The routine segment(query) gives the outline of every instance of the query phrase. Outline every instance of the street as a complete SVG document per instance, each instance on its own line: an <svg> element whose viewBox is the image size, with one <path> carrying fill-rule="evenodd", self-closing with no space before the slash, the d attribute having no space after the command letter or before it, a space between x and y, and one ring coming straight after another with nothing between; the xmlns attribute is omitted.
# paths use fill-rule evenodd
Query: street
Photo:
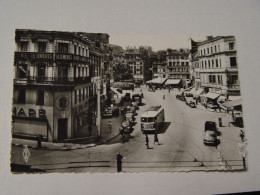
<svg viewBox="0 0 260 195"><path fill-rule="evenodd" d="M145 105L141 106L136 117L136 124L133 132L127 139L126 143L121 144L121 136L118 136L105 144L87 148L67 151L57 150L51 151L30 149L31 155L27 163L33 167L43 169L49 172L116 172L116 156L119 151L123 158L122 172L152 172L150 171L160 172L164 171L171 172L182 171L205 170L222 170L239 169L243 168L242 157L238 154L237 143L240 141L237 133L237 140L224 139L223 143L221 138L219 146L205 146L203 142L204 126L205 121L215 121L219 117L225 117L225 113L219 113L197 108L191 108L181 101L175 98L176 91L169 92L165 89L149 92L145 86L142 86L144 97L143 101ZM154 139L153 135L148 135L149 139L149 149L146 148L145 141L145 136L140 129L140 115L148 108L153 105L162 105L165 110L165 124L158 134L159 144L154 144ZM22 147L12 146L12 157L11 162L20 164L23 163L22 154ZM226 157L224 150L228 151ZM226 147L221 147L224 143ZM235 133L240 132L236 129ZM165 99L162 98L165 94ZM230 130L235 128L229 128Z"/></svg>

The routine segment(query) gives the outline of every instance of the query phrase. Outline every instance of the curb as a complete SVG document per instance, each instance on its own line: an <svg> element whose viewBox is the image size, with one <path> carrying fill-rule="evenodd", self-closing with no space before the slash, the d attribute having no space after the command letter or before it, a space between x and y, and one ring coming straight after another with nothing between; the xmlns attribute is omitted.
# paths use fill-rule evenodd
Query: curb
<svg viewBox="0 0 260 195"><path fill-rule="evenodd" d="M82 144L78 144L76 143L71 146L72 147L68 147L56 146L57 147L61 147L59 148L54 149L44 146L43 145L41 149L56 151L66 151L82 149L94 147L105 144L106 143L112 140L121 134L116 134L116 135L110 138L99 143L93 144L88 144L86 145ZM19 147L22 147L26 145L27 144L16 144L12 143L12 145ZM31 146L27 145L28 148L31 148L37 150L37 146ZM78 147L74 147L76 146L78 145ZM50 144L54 145L51 143L50 143Z"/></svg>

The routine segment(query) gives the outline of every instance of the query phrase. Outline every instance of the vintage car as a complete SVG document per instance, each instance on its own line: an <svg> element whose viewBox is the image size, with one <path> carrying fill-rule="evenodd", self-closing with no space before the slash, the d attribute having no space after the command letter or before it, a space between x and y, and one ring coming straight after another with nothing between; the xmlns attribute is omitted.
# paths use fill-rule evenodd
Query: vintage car
<svg viewBox="0 0 260 195"><path fill-rule="evenodd" d="M205 130L204 137L203 141L205 145L216 145L217 143L217 135L215 131L211 130L207 130L206 132Z"/></svg>
<svg viewBox="0 0 260 195"><path fill-rule="evenodd" d="M217 132L218 131L216 122L212 121L206 121L205 124L204 129L205 133L207 131L213 131Z"/></svg>
<svg viewBox="0 0 260 195"><path fill-rule="evenodd" d="M133 128L130 121L128 120L126 120L122 122L121 126L124 130L125 133L131 133L133 130Z"/></svg>
<svg viewBox="0 0 260 195"><path fill-rule="evenodd" d="M125 118L125 120L129 120L130 121L133 126L134 124L135 118L133 114L131 113L126 113Z"/></svg>

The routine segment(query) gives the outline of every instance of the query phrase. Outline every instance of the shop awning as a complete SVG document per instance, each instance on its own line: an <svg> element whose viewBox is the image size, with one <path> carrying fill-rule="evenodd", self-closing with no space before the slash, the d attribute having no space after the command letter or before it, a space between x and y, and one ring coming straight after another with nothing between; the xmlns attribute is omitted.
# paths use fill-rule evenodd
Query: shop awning
<svg viewBox="0 0 260 195"><path fill-rule="evenodd" d="M237 106L242 105L242 99L236 99L238 100L233 100L225 103L225 106L228 107L228 108Z"/></svg>
<svg viewBox="0 0 260 195"><path fill-rule="evenodd" d="M156 78L150 81L152 82L150 83L155 84L163 84L166 80L166 78Z"/></svg>
<svg viewBox="0 0 260 195"><path fill-rule="evenodd" d="M241 96L228 96L228 100L230 101L234 100L241 99Z"/></svg>
<svg viewBox="0 0 260 195"><path fill-rule="evenodd" d="M210 99L214 99L218 98L221 94L214 93L210 92L209 92L206 94L200 96L206 97Z"/></svg>
<svg viewBox="0 0 260 195"><path fill-rule="evenodd" d="M190 94L191 92L192 94L196 92L196 90L197 89L193 88L190 90Z"/></svg>
<svg viewBox="0 0 260 195"><path fill-rule="evenodd" d="M175 83L175 85L180 83L181 80L179 79L168 79L165 84L166 85L174 85Z"/></svg>
<svg viewBox="0 0 260 195"><path fill-rule="evenodd" d="M198 96L204 92L204 89L200 88L192 94L195 96Z"/></svg>

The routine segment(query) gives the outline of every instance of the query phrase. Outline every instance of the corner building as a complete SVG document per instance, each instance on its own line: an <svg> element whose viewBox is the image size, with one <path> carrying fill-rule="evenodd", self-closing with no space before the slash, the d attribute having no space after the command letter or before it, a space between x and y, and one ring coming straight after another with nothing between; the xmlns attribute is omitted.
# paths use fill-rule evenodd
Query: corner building
<svg viewBox="0 0 260 195"><path fill-rule="evenodd" d="M32 139L41 134L44 140L51 142L61 141L78 137L87 130L87 126L91 125L94 129L96 125L97 107L97 97L96 93L97 85L91 81L100 77L101 69L101 58L100 49L86 37L78 35L72 32L48 31L20 29L16 29L15 36L16 49L14 59L14 77L12 127L12 133L13 137Z"/></svg>
<svg viewBox="0 0 260 195"><path fill-rule="evenodd" d="M236 44L234 36L218 36L216 37L208 36L206 40L202 42L198 42L198 59L199 67L197 70L200 76L200 83L201 87L205 89L206 92L213 92L224 95L228 100L230 96L240 96L240 84L238 74L238 67L236 53Z"/></svg>

